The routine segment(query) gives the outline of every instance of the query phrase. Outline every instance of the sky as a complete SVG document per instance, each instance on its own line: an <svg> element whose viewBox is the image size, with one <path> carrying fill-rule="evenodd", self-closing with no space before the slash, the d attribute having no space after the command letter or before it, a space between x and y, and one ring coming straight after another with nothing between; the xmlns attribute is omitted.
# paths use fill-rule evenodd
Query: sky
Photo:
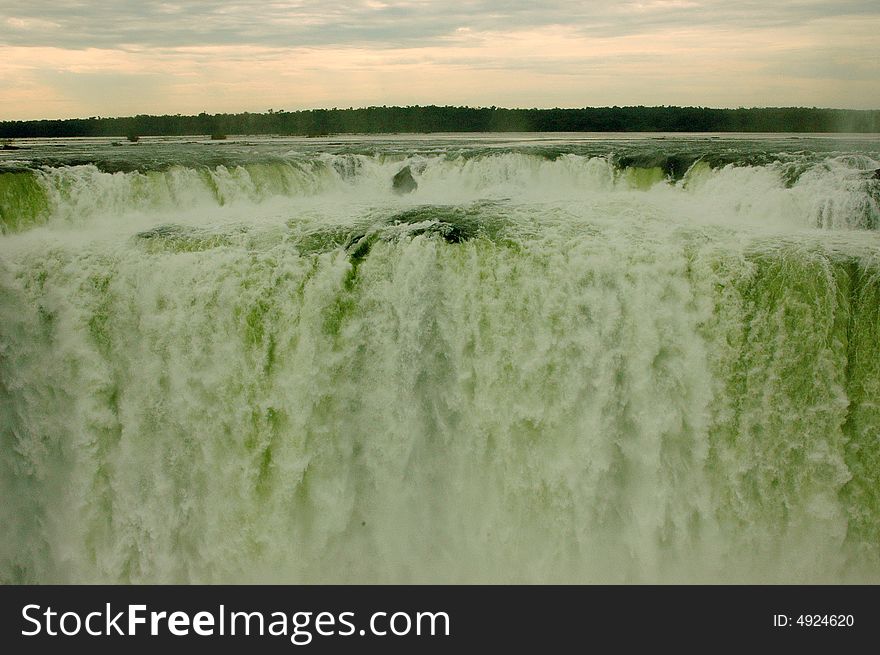
<svg viewBox="0 0 880 655"><path fill-rule="evenodd" d="M420 104L520 107L572 107L626 105L682 105L718 107L807 106L880 109L880 0L711 0L571 1L549 0L301 0L287 1L191 0L186 2L26 0L3 0L0 14L0 120L153 114L183 114Z"/></svg>

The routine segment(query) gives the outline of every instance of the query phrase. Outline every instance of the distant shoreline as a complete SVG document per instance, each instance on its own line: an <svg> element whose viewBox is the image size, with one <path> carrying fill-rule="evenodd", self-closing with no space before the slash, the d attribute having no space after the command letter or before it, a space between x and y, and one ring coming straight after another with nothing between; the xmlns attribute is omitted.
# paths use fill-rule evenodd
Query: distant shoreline
<svg viewBox="0 0 880 655"><path fill-rule="evenodd" d="M564 109L510 109L493 107L429 106L320 109L255 113L179 115L141 115L126 117L100 117L14 121L0 121L0 139L53 137L127 137L133 141L142 136L172 136L209 135L218 141L229 135L255 136L260 135L303 136L457 133L601 132L734 133L880 133L880 110L825 109L805 107L717 109L701 107L641 106Z"/></svg>

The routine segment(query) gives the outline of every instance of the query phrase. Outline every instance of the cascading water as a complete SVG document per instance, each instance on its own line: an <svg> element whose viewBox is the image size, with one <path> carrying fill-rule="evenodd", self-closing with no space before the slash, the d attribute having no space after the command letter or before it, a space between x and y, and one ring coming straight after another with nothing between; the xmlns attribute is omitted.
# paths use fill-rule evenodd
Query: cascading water
<svg viewBox="0 0 880 655"><path fill-rule="evenodd" d="M93 161L37 143L0 172L0 478L0 580L7 582L501 582L880 582L880 208L880 144L876 141L675 139L501 141L487 137L465 143L453 139L267 140L222 147L171 141L91 149ZM418 188L394 194L392 178L407 165Z"/></svg>

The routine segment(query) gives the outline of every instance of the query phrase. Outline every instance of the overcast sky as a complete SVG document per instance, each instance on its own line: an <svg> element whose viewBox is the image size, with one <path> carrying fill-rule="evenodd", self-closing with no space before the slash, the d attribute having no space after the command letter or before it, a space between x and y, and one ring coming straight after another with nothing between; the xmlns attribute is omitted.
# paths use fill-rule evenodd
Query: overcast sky
<svg viewBox="0 0 880 655"><path fill-rule="evenodd" d="M633 105L771 106L796 105L853 108L880 108L880 0L811 0L643 0L638 2L533 0L310 0L253 2L201 0L183 2L2 0L0 15L0 120L147 113L207 113L396 104L457 104L525 107Z"/></svg>

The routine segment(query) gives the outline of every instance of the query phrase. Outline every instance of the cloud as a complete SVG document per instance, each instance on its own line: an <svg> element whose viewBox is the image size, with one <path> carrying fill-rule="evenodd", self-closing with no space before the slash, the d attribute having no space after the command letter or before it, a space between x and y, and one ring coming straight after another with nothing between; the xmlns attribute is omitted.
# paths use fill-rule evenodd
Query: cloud
<svg viewBox="0 0 880 655"><path fill-rule="evenodd" d="M874 1L815 1L645 0L624 2L544 0L466 0L455 3L418 0L307 0L158 2L123 0L114 3L5 0L5 18L0 18L0 118L139 113L180 113L380 104L451 103L518 106L640 104L880 106L880 58L875 56L880 30L880 6Z"/></svg>
<svg viewBox="0 0 880 655"><path fill-rule="evenodd" d="M782 3L743 1L647 0L628 2L546 0L540 3L522 0L465 0L455 3L419 0L381 2L376 0L302 0L259 3L234 1L194 0L183 2L157 2L125 0L114 2L72 2L37 0L5 0L7 18L0 26L0 44L77 48L176 47L222 45L254 45L276 47L327 46L370 44L379 47L405 47L459 38L463 32L502 31L558 25L572 26L590 37L624 36L677 27L682 24L739 30L759 27L798 26L820 18L847 16L878 16L880 8L875 1L825 0L799 0Z"/></svg>

